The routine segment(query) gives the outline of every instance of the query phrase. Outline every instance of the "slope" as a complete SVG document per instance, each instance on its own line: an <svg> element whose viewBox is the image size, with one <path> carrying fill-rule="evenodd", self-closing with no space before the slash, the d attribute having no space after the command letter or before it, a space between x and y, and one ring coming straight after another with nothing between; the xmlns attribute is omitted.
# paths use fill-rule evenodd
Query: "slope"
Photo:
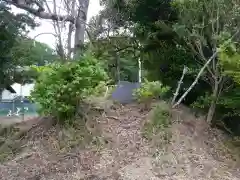
<svg viewBox="0 0 240 180"><path fill-rule="evenodd" d="M217 130L212 129L200 118L197 119L184 108L181 108L171 111L172 119L172 124L170 128L171 135L166 143L160 145L159 142L164 140L157 136L150 141L142 136L144 124L150 121L151 110L142 110L140 105L136 104L124 105L114 105L108 108L95 118L91 117L87 124L88 129L93 137L90 143L83 147L77 144L69 150L60 147L59 137L62 137L64 132L58 127L54 127L35 138L29 140L25 146L24 150L12 159L1 163L0 168L0 179L5 180L21 179L36 180L52 179L55 180L158 180L217 180L240 179L240 173L238 170L236 161L223 143L227 138Z"/></svg>

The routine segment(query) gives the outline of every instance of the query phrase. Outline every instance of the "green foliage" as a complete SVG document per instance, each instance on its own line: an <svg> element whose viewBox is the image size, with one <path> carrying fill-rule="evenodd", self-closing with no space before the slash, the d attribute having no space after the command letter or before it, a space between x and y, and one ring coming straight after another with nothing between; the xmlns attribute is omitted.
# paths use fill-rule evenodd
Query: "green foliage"
<svg viewBox="0 0 240 180"><path fill-rule="evenodd" d="M224 51L221 51L219 54L219 56L221 64L224 68L224 69L223 73L233 78L236 83L239 84L240 84L240 51L236 49L236 47L235 46L231 46L231 47Z"/></svg>
<svg viewBox="0 0 240 180"><path fill-rule="evenodd" d="M13 64L13 68L15 68L14 75L14 81L18 83L30 83L36 79L38 75L38 72L31 66L41 67L45 65L53 62L57 60L58 56L54 54L54 51L50 47L45 44L35 41L31 39L25 38L20 37L12 48L10 53L12 60Z"/></svg>
<svg viewBox="0 0 240 180"><path fill-rule="evenodd" d="M153 48L149 49L146 47L147 48L147 52L144 57L144 61L143 63L144 69L145 69L149 71L147 78L151 80L159 80L165 84L175 89L178 82L182 74L182 69L183 71L184 66L187 66L189 70L187 75L185 77L183 86L185 87L189 87L193 80L192 76L196 75L199 69L199 67L195 64L194 63L194 56L182 47L162 41L161 40L161 45L156 46L153 50ZM190 72L191 69L191 74Z"/></svg>
<svg viewBox="0 0 240 180"><path fill-rule="evenodd" d="M40 74L47 71L51 71L52 67L51 69L51 65L52 65L56 66L60 64L53 64L53 63L49 65L41 66L31 65L30 68L34 71Z"/></svg>
<svg viewBox="0 0 240 180"><path fill-rule="evenodd" d="M134 98L141 102L145 102L149 100L155 99L159 99L160 97L164 97L164 95L168 92L170 88L166 86L162 86L164 85L160 82L158 81L149 82L147 81L143 83L142 83L140 88L136 89L133 93Z"/></svg>
<svg viewBox="0 0 240 180"><path fill-rule="evenodd" d="M18 62L18 65L23 66L35 65L42 66L46 64L51 63L58 59L58 57L54 52L52 48L51 48L47 45L43 43L38 42L28 38L18 38L18 39L15 45L11 50L12 57L17 64Z"/></svg>
<svg viewBox="0 0 240 180"><path fill-rule="evenodd" d="M115 88L115 86L111 85L106 85L108 84L104 81L101 81L94 89L93 93L91 95L95 97L101 97L108 98L112 93Z"/></svg>
<svg viewBox="0 0 240 180"><path fill-rule="evenodd" d="M218 47L222 42L222 38L223 32L231 35L237 29L236 27L240 24L238 19L240 14L238 13L239 5L233 0L212 0L208 1L200 0L196 1L186 0L183 1L179 0L174 0L173 6L177 9L179 18L177 22L173 26L174 31L181 37L185 39L189 43L194 42L196 46L205 46L207 45L211 47ZM204 51L204 55L206 55Z"/></svg>
<svg viewBox="0 0 240 180"><path fill-rule="evenodd" d="M219 121L224 120L228 121L229 124L231 124L231 121L236 121L231 117L238 117L240 114L240 89L239 85L235 84L232 88L231 86L229 91L225 91L218 99L217 103L216 104L216 112L215 119L217 119ZM207 92L203 95L198 97L196 101L190 105L197 112L201 112L206 113L210 105L211 100L213 99L210 93L208 92ZM239 129L236 130L236 124L232 125L229 126L232 126L227 128L229 128L235 133L239 134ZM230 85L232 83L231 81Z"/></svg>
<svg viewBox="0 0 240 180"><path fill-rule="evenodd" d="M26 28L29 27L34 27L35 25L33 20L28 15L24 14L20 14L12 13L11 10L5 3L1 2L0 5L0 60L0 75L1 73L0 81L0 91L3 89L6 84L10 84L14 81L13 76L16 70L16 67L19 65L13 57L11 52L13 47L16 45L18 37L23 36L26 32Z"/></svg>
<svg viewBox="0 0 240 180"><path fill-rule="evenodd" d="M0 59L0 74L2 74L0 81L0 91L7 85L11 84L15 82L22 83L26 83L30 81L35 77L35 74L32 74L32 71L27 70L25 67L33 64L38 65L43 65L56 59L56 55L54 55L53 50L45 44L37 42L35 42L31 39L27 38L26 35L28 32L27 28L29 27L34 28L36 25L33 19L27 14L16 13L12 13L11 9L8 5L1 1L0 6Z"/></svg>
<svg viewBox="0 0 240 180"><path fill-rule="evenodd" d="M70 120L78 111L78 106L84 99L90 95L95 91L95 87L97 87L101 81L105 81L108 78L100 63L94 58L90 55L86 54L79 61L66 63L67 64L54 64L47 67L41 74L38 79L33 92L32 93L33 100L40 104L41 109L41 113L54 116L61 120Z"/></svg>
<svg viewBox="0 0 240 180"><path fill-rule="evenodd" d="M174 31L178 34L179 38L185 42L185 48L189 48L196 57L193 63L202 67L217 50L221 55L221 51L230 51L234 50L234 45L231 41L239 41L234 37L240 24L239 17L240 17L239 10L239 5L233 0L215 0L207 1L201 0L197 1L185 0L186 1L175 0L172 5L177 9L179 18L178 20L173 26ZM200 78L211 86L211 99L205 97L200 99L203 103L207 103L202 100L209 100L209 109L207 117L207 121L213 124L215 123L214 115L219 99L221 99L226 90L229 86L228 82L231 81L228 74L224 73L224 67L219 54L210 61L205 71ZM204 108L208 106L204 104Z"/></svg>
<svg viewBox="0 0 240 180"><path fill-rule="evenodd" d="M172 91L175 91L177 83L181 76L184 64L190 69L186 75L178 96L181 96L195 79L198 72L208 59L214 52L216 48L219 52L218 56L211 62L202 75L196 85L185 98L183 102L186 106L191 104L195 108L207 111L211 102L216 102L216 118L221 119L226 116L230 122L232 115L239 115L240 103L239 98L239 84L240 80L239 67L239 34L230 40L229 40L237 31L240 24L240 15L239 11L240 5L234 0L199 0L195 1L187 0L143 0L139 1L135 0L128 1L116 0L102 0L104 7L103 14L108 16L110 27L122 28L128 28L131 34L140 45L134 51L139 52L140 56L143 61L143 67L147 72L147 77L149 81L156 81L160 80L164 85L170 86ZM213 97L214 80L218 79L218 88L217 97Z"/></svg>
<svg viewBox="0 0 240 180"><path fill-rule="evenodd" d="M135 42L134 42L133 38L132 38L127 35L123 33L119 34L120 33L114 33L113 31L113 37L108 37L104 38L94 37L97 39L92 39L92 43L88 45L89 50L90 49L97 59L104 63L106 71L114 83L116 83L120 80L125 81L136 82L138 79L138 60L137 49L133 47ZM90 33L94 34L94 32Z"/></svg>
<svg viewBox="0 0 240 180"><path fill-rule="evenodd" d="M191 104L191 107L195 109L199 109L206 110L209 108L210 103L212 99L211 95L209 93L205 93L205 95L201 96L199 96L195 102Z"/></svg>
<svg viewBox="0 0 240 180"><path fill-rule="evenodd" d="M154 136L158 136L158 139L160 134L161 138L161 141L165 140L168 141L169 139L169 135L171 135L167 132L167 128L171 125L171 117L170 108L166 103L160 102L162 103L157 104L157 106L152 110L150 114L151 114L149 121L145 123L143 131L143 136L148 139L150 140L154 139Z"/></svg>

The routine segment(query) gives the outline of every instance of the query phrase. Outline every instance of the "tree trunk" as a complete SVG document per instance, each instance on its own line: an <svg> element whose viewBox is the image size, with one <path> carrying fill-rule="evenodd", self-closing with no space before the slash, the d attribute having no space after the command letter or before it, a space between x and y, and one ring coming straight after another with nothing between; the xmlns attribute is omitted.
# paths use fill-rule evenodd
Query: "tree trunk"
<svg viewBox="0 0 240 180"><path fill-rule="evenodd" d="M184 77L187 72L187 70L188 70L186 66L184 66L184 67L181 78L180 79L178 83L178 85L174 94L174 96L171 103L172 107L174 106L176 99L179 93L179 91L183 82Z"/></svg>
<svg viewBox="0 0 240 180"><path fill-rule="evenodd" d="M138 61L138 82L141 83L142 81L142 66L141 59L139 56Z"/></svg>
<svg viewBox="0 0 240 180"><path fill-rule="evenodd" d="M74 29L74 23L70 22L69 23L68 33L67 42L67 58L70 59L72 54L72 36ZM67 1L67 3L71 3L71 9L68 9L69 13L73 16L74 16L76 3L74 0L69 0L71 1Z"/></svg>
<svg viewBox="0 0 240 180"><path fill-rule="evenodd" d="M214 121L213 118L215 113L217 100L218 99L219 89L219 84L217 80L215 80L215 84L214 85L212 97L213 99L212 98L211 103L208 111L207 118L207 122L212 125L214 125Z"/></svg>
<svg viewBox="0 0 240 180"><path fill-rule="evenodd" d="M60 23L59 21L53 21L53 25L55 32L56 35L58 40L57 47L57 51L58 55L62 58L61 59L65 61L66 59L65 53L64 50L62 38L62 34L61 30ZM56 0L53 0L53 13L56 14L57 14L57 5Z"/></svg>
<svg viewBox="0 0 240 180"><path fill-rule="evenodd" d="M72 35L74 27L74 26L71 22L69 25L68 35L67 42L67 58L70 59L71 58L72 48L71 43L72 45Z"/></svg>
<svg viewBox="0 0 240 180"><path fill-rule="evenodd" d="M79 5L76 19L75 26L76 29L75 34L74 52L75 57L77 57L78 53L81 49L84 43L84 38L86 26L87 16L88 8L89 4L89 0L79 0Z"/></svg>

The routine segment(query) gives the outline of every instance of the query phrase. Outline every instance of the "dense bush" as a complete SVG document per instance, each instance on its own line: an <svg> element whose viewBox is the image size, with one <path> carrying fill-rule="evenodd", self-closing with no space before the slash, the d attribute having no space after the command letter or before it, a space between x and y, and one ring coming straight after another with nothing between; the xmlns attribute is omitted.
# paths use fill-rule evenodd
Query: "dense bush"
<svg viewBox="0 0 240 180"><path fill-rule="evenodd" d="M133 96L140 102L146 102L150 101L154 99L159 99L160 97L164 97L164 95L168 92L170 88L166 86L163 86L161 82L157 81L153 81L151 82L147 81L143 83L142 83L140 88L136 89L133 93Z"/></svg>
<svg viewBox="0 0 240 180"><path fill-rule="evenodd" d="M79 103L95 91L95 87L97 87L101 81L105 81L108 78L106 73L99 62L90 55L85 55L79 61L66 63L67 64L57 64L51 65L44 69L41 73L36 83L34 91L32 93L32 97L34 101L40 105L40 112L46 115L51 115L58 118L60 120L70 120L74 116L77 111Z"/></svg>

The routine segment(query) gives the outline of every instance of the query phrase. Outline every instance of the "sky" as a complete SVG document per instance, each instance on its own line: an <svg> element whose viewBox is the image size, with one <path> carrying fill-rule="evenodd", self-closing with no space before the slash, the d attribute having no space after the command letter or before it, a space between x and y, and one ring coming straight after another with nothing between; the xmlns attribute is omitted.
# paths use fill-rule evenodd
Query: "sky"
<svg viewBox="0 0 240 180"><path fill-rule="evenodd" d="M37 35L41 33L53 33L55 32L51 23L53 21L49 20L42 20L38 19L38 21L41 25L33 30L30 31L29 36L29 37L33 38ZM99 0L90 0L89 8L88 11L88 15L87 20L89 21L90 18L98 14L101 9L100 3ZM49 34L44 34L39 36L34 39L43 43L45 43L52 47L56 46L55 45L55 38L53 35Z"/></svg>

